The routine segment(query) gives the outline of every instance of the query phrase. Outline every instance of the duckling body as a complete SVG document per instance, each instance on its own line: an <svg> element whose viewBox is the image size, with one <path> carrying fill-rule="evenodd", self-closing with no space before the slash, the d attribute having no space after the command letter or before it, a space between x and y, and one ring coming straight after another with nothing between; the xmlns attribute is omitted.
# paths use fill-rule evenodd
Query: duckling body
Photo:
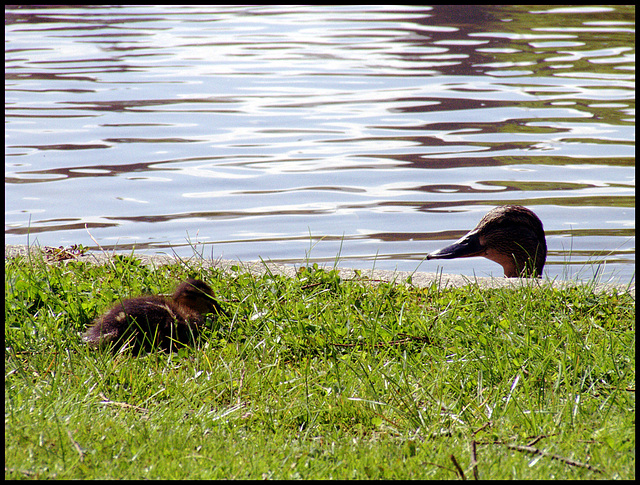
<svg viewBox="0 0 640 485"><path fill-rule="evenodd" d="M113 348L117 349L127 343L136 353L143 349L147 351L156 348L166 349L179 347L183 345L193 344L199 332L199 328L204 324L204 314L222 312L209 285L200 280L188 279L177 287L172 297L156 296L145 296L124 300L96 320L83 336L83 340L90 345L99 346L114 344Z"/></svg>
<svg viewBox="0 0 640 485"><path fill-rule="evenodd" d="M547 246L542 222L532 211L524 207L515 205L505 205L493 209L487 213L473 230L451 245L427 255L427 259L449 259L479 256L489 259L502 265L506 277L541 277L547 254Z"/></svg>

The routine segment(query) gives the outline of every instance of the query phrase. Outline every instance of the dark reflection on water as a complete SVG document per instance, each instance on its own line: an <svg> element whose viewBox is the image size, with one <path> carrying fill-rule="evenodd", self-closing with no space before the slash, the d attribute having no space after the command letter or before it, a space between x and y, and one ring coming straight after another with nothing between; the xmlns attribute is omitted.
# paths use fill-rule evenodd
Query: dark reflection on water
<svg viewBox="0 0 640 485"><path fill-rule="evenodd" d="M291 262L340 260L344 266L447 272L481 276L502 274L501 267L482 259L421 262L426 254L462 236L495 204L520 204L532 208L544 222L549 246L548 277L591 279L595 270L628 283L635 273L635 143L635 7L436 6L432 7L46 7L6 7L5 12L5 240L9 244L82 245L154 251L192 255L194 246L208 257L248 260L261 258Z"/></svg>

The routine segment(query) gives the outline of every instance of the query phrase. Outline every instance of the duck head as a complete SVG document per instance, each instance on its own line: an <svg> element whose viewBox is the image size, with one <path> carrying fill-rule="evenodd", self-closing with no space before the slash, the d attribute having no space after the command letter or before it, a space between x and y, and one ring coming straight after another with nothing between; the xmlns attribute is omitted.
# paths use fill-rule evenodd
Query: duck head
<svg viewBox="0 0 640 485"><path fill-rule="evenodd" d="M547 254L546 240L542 223L538 217L530 210L521 206L507 205L493 209L484 216L475 228L460 239L451 245L427 255L427 259L450 259L467 257L482 256L503 266L505 277L541 277Z"/></svg>

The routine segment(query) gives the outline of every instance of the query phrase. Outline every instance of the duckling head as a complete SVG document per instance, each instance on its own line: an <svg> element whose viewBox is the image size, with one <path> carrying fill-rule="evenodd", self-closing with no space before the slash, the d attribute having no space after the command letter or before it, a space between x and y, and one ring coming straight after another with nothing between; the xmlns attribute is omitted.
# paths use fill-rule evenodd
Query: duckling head
<svg viewBox="0 0 640 485"><path fill-rule="evenodd" d="M203 315L208 313L212 313L216 314L222 311L218 303L210 286L204 282L200 280L189 278L177 287L173 295L173 300L179 304Z"/></svg>
<svg viewBox="0 0 640 485"><path fill-rule="evenodd" d="M495 208L488 212L473 230L451 245L427 255L427 259L449 259L478 256L482 256L503 266L505 277L541 277L547 254L546 240L542 223L538 217L530 210L521 206L507 205Z"/></svg>

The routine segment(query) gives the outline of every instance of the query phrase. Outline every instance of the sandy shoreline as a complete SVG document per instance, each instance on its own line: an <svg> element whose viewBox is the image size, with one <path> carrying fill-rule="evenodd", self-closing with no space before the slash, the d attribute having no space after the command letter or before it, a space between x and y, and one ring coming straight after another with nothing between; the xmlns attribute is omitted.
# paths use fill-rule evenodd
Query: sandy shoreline
<svg viewBox="0 0 640 485"><path fill-rule="evenodd" d="M440 273L376 270L359 270L360 277L376 281L383 281L403 283L410 277L412 285L419 287L429 287L436 281L439 287L458 287L477 284L480 288L519 287L535 284L550 284L557 288L584 285L579 281L553 281L542 279L495 278L489 277L472 277ZM249 272L256 275L261 275L269 271L273 273L293 277L299 267L304 266L303 261L298 265L287 265L265 261L254 261L244 262L229 260L207 260L199 257L179 258L171 256L139 254L134 256L147 265L159 266L176 263L182 260L184 264L207 268L220 268L229 273L234 273L233 267L239 267L241 272ZM73 259L96 264L105 264L109 262L111 254L96 252L90 252ZM631 293L635 298L635 280L631 285L599 284L594 287L596 292L615 289ZM5 259L21 255L27 255L29 248L24 245L5 245ZM351 279L357 277L356 270L349 268L337 268L342 279ZM31 246L32 254L42 253L43 248ZM326 269L331 269L333 265L324 265Z"/></svg>

